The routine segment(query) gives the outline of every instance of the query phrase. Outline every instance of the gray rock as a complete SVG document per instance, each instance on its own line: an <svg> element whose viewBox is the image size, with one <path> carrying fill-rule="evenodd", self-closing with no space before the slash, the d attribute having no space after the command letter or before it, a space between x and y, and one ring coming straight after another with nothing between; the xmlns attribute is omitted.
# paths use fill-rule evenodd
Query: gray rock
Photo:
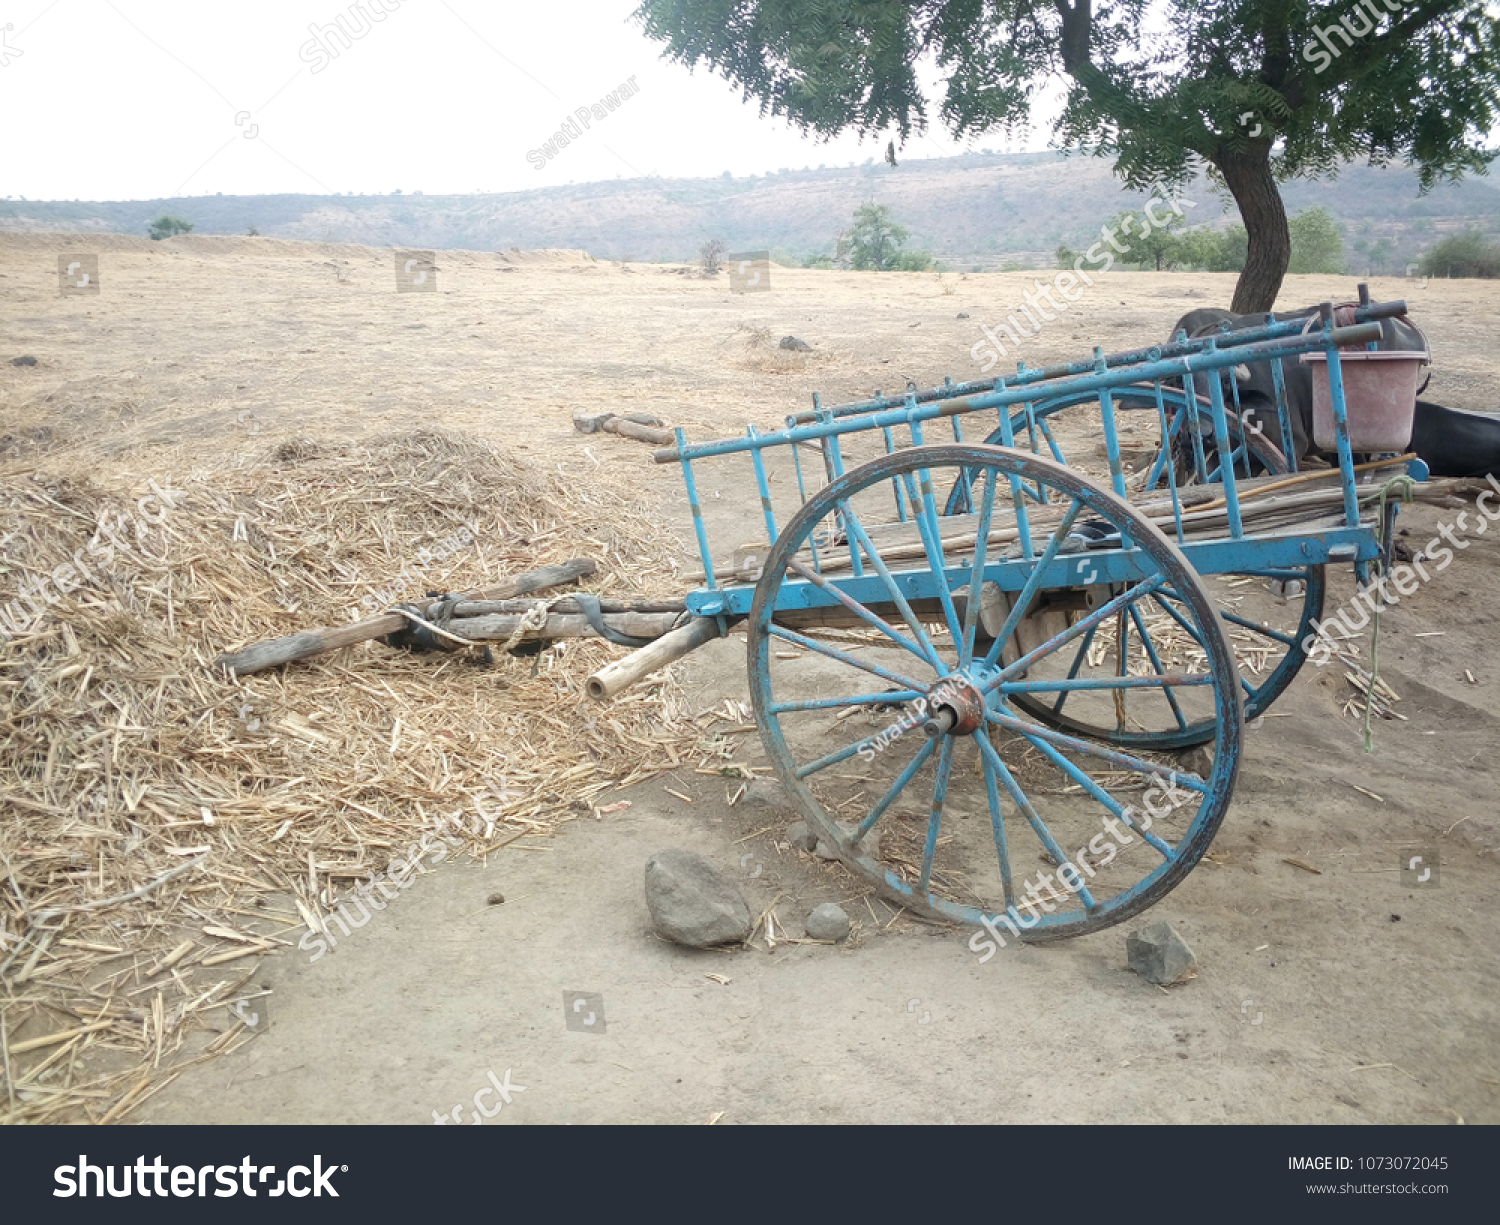
<svg viewBox="0 0 1500 1225"><path fill-rule="evenodd" d="M1197 968L1195 955L1180 934L1167 921L1159 921L1127 936L1126 947L1129 967L1151 983L1165 985L1179 982Z"/></svg>
<svg viewBox="0 0 1500 1225"><path fill-rule="evenodd" d="M819 841L817 834L803 821L798 821L787 827L785 834L786 839L794 850L810 852L814 851Z"/></svg>
<svg viewBox="0 0 1500 1225"><path fill-rule="evenodd" d="M845 911L836 904L824 903L814 909L805 922L805 931L809 939L837 942L844 940L849 934L851 925L849 917Z"/></svg>
<svg viewBox="0 0 1500 1225"><path fill-rule="evenodd" d="M1214 766L1214 753L1208 746L1200 745L1184 753L1179 756L1180 768L1179 773L1191 773L1206 781L1212 773Z"/></svg>
<svg viewBox="0 0 1500 1225"><path fill-rule="evenodd" d="M776 779L756 777L748 782L745 793L737 803L753 808L791 809L795 807L783 785Z"/></svg>
<svg viewBox="0 0 1500 1225"><path fill-rule="evenodd" d="M33 367L37 365L37 360L34 356L28 355L24 355L12 359L12 365L20 367L22 366Z"/></svg>
<svg viewBox="0 0 1500 1225"><path fill-rule="evenodd" d="M956 317L958 319L966 319L970 318L969 313L965 312L959 312Z"/></svg>
<svg viewBox="0 0 1500 1225"><path fill-rule="evenodd" d="M859 844L865 854L872 858L878 858L880 851L880 828L874 828L863 837ZM815 848L815 853L818 858L826 860L837 860L839 857L832 847L820 837ZM840 822L838 827L851 837L858 828L857 824Z"/></svg>
<svg viewBox="0 0 1500 1225"><path fill-rule="evenodd" d="M795 336L790 335L780 338L779 347L784 350L799 351L810 351L812 347Z"/></svg>
<svg viewBox="0 0 1500 1225"><path fill-rule="evenodd" d="M738 888L699 854L684 850L670 849L657 852L647 862L645 870L646 899L656 930L669 939L691 947L705 947L746 940L750 934L752 921L748 907Z"/></svg>

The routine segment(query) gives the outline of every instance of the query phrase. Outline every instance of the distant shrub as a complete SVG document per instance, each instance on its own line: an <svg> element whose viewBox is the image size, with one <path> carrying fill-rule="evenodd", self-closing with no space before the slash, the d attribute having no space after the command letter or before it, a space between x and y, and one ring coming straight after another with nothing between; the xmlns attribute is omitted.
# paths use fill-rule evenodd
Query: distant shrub
<svg viewBox="0 0 1500 1225"><path fill-rule="evenodd" d="M725 251L725 244L721 241L716 239L705 242L700 249L699 256L703 276L715 276L721 270Z"/></svg>
<svg viewBox="0 0 1500 1225"><path fill-rule="evenodd" d="M180 233L187 233L192 231L194 227L192 223L176 217L163 214L151 223L148 229L149 237L156 242Z"/></svg>
<svg viewBox="0 0 1500 1225"><path fill-rule="evenodd" d="M857 209L845 243L843 234L834 257L836 264L842 264L845 253L853 269L861 271L931 271L935 265L930 252L903 250L910 231L892 221L889 208L868 202Z"/></svg>
<svg viewBox="0 0 1500 1225"><path fill-rule="evenodd" d="M1289 220L1291 251L1288 272L1302 274L1310 273L1341 274L1345 271L1344 247L1342 234L1336 221L1327 209L1320 207L1302 210Z"/></svg>
<svg viewBox="0 0 1500 1225"><path fill-rule="evenodd" d="M1204 227L1188 230L1175 237L1171 261L1177 267L1185 269L1200 269L1212 272L1237 272L1243 270L1248 250L1248 236L1243 226L1232 225L1221 232Z"/></svg>
<svg viewBox="0 0 1500 1225"><path fill-rule="evenodd" d="M1440 240L1421 257L1419 269L1422 275L1432 277L1485 278L1490 279L1500 277L1500 245L1488 242L1482 234L1475 230Z"/></svg>

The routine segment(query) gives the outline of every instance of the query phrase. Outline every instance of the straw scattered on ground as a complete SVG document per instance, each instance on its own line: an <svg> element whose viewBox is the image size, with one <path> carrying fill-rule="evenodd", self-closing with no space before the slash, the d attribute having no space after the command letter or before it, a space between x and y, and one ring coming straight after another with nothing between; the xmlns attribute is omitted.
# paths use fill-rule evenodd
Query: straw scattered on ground
<svg viewBox="0 0 1500 1225"><path fill-rule="evenodd" d="M529 658L501 654L489 669L459 655L410 654L372 643L234 682L210 667L218 653L298 630L370 616L366 595L380 603L489 585L506 576L582 555L599 563L586 588L618 595L680 595L660 528L600 475L578 483L459 435L422 430L349 445L294 438L239 464L177 472L91 473L15 468L0 490L0 590L14 592L76 558L88 573L69 594L37 611L20 599L1 608L9 638L0 649L0 1070L6 1078L0 1113L7 1122L119 1121L191 1061L248 1041L226 1009L264 954L292 947L355 887L444 820L456 818L472 854L485 855L517 833L540 834L605 804L601 794L717 749L683 713L674 679L660 676L604 707L584 697L583 678L620 650L594 640L571 640ZM477 541L421 565L419 557L467 528Z"/></svg>

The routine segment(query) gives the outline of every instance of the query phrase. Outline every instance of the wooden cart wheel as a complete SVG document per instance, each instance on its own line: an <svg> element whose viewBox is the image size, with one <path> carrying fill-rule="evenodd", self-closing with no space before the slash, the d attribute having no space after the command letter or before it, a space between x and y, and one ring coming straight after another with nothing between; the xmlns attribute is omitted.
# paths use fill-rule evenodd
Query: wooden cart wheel
<svg viewBox="0 0 1500 1225"><path fill-rule="evenodd" d="M1307 658L1301 645L1322 616L1326 592L1326 567L1314 565L1214 575L1206 584L1217 599L1240 665L1247 721L1261 717L1292 682ZM1086 711L1068 695L1060 693L1056 709L1029 697L1017 702L1048 725L1126 747L1183 749L1210 741L1214 733L1211 719L1188 721L1162 697L1140 701L1134 696ZM1190 404L1202 428L1211 420L1207 401L1163 387L1160 413L1154 388L1124 388L1113 397L1118 420L1158 424L1146 434L1140 468L1142 490L1168 489L1167 463L1172 463L1179 486L1219 479L1212 444L1196 455L1183 434ZM1031 414L1013 410L1012 434L1018 446L1103 469L1098 456L1070 456L1076 437L1102 439L1097 391L1035 403ZM1124 627L1126 655L1132 648L1144 658L1165 648L1153 635L1173 638L1188 631L1175 616L1177 604L1168 592L1153 602L1155 615ZM1279 475L1290 470L1285 456L1263 434L1244 430L1232 412L1229 417L1232 454L1237 474L1244 475L1247 455L1254 458L1258 471ZM1082 669L1091 653L1105 670L1119 669L1119 634L1110 626L1076 651ZM966 472L953 484L944 513L968 513L972 480ZM986 441L994 446L1003 443L1004 432L997 427ZM1159 423L1165 416L1167 442Z"/></svg>
<svg viewBox="0 0 1500 1225"><path fill-rule="evenodd" d="M909 909L1034 942L1106 928L1143 910L1176 885L1205 852L1226 810L1238 768L1243 728L1236 662L1214 604L1179 550L1150 522L1091 478L1026 452L983 445L942 444L900 451L855 469L818 492L782 530L766 561L749 617L748 672L757 721L772 764L796 805L851 869ZM1018 698L1052 701L1065 692L1122 693L1158 684L1212 719L1215 752L1209 777L1177 773L1164 761L1063 733L1029 714ZM998 626L988 649L976 642L989 579L1018 588L1018 600L1063 584L1070 559L1057 553L1074 526L1126 533L1134 547L1097 555L1120 583L1120 594L1007 668L999 659L1015 625ZM1139 677L1035 679L1037 668L1122 612L1131 617L1166 592L1205 650L1197 669ZM973 473L977 519L967 532L940 514L933 490L949 487L965 469ZM1022 481L1044 499L1027 510L1035 557L1000 566L1015 534L1012 494ZM893 524L891 481L900 485L913 520Z"/></svg>

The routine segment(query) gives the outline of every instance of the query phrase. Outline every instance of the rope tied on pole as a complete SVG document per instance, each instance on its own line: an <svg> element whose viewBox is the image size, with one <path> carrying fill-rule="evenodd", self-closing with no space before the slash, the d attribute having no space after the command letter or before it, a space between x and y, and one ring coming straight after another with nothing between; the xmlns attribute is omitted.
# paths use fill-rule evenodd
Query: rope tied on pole
<svg viewBox="0 0 1500 1225"><path fill-rule="evenodd" d="M1399 499L1398 505L1407 505L1415 500L1416 483L1410 475L1402 474L1385 482L1378 494L1379 513L1376 526L1377 538L1381 542L1380 575L1382 579L1389 570L1394 540L1390 530L1395 519L1388 512L1388 502L1393 496ZM1382 598L1372 609L1371 664L1363 720L1363 746L1366 753L1373 753L1373 740L1371 721L1375 690L1378 679L1378 647L1383 609L1385 601L1382 587Z"/></svg>

